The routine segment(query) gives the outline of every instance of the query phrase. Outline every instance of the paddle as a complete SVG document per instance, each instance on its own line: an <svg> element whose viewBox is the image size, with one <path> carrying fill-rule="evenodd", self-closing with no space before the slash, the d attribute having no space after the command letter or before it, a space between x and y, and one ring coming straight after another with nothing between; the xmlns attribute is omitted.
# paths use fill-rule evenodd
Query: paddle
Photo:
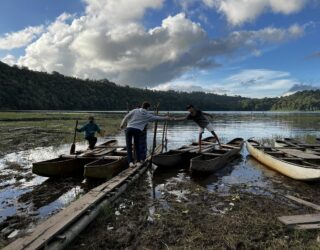
<svg viewBox="0 0 320 250"><path fill-rule="evenodd" d="M74 137L73 144L71 146L70 150L70 154L75 154L75 147L76 135L78 123L78 120L76 120L76 124L74 132Z"/></svg>

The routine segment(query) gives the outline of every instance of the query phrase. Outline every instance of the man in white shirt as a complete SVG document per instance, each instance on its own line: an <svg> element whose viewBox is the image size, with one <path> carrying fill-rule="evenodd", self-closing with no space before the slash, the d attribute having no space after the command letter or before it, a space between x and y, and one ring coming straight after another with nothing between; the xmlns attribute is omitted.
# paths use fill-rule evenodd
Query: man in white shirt
<svg viewBox="0 0 320 250"><path fill-rule="evenodd" d="M134 109L127 114L123 119L119 128L123 129L126 122L127 122L126 132L126 143L128 155L128 161L130 167L134 167L134 160L132 154L132 137L134 140L135 151L136 157L136 166L141 166L141 160L142 162L141 156L139 139L142 134L142 132L148 123L159 120L171 120L170 116L158 116L154 115L147 110L150 108L150 103L144 102L140 108Z"/></svg>

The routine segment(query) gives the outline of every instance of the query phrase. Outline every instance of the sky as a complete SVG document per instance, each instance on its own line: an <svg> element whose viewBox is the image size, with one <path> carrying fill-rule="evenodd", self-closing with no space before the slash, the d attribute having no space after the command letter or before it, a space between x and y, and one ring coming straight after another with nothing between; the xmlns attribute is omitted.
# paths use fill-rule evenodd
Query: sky
<svg viewBox="0 0 320 250"><path fill-rule="evenodd" d="M157 90L200 91L221 94L262 98L288 95L297 91L320 88L320 0L74 0L70 1L60 0L0 0L0 60L10 65L25 66L33 70L51 72L56 71L66 75L92 79L108 79L118 84Z"/></svg>

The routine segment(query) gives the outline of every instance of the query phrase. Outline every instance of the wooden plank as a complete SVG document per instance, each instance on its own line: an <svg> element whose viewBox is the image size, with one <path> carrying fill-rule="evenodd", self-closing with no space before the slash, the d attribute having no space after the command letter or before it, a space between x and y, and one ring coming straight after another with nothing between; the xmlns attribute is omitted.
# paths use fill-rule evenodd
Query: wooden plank
<svg viewBox="0 0 320 250"><path fill-rule="evenodd" d="M225 144L221 144L222 147L232 149L238 149L239 147L229 145Z"/></svg>
<svg viewBox="0 0 320 250"><path fill-rule="evenodd" d="M312 224L299 224L294 226L294 229L305 230L316 229L320 229L320 224L318 223L314 223Z"/></svg>
<svg viewBox="0 0 320 250"><path fill-rule="evenodd" d="M213 149L212 146L212 145L208 146L203 146L201 150L201 152L209 151L209 150ZM194 149L187 152L194 153L198 153L199 151L199 147L198 147Z"/></svg>
<svg viewBox="0 0 320 250"><path fill-rule="evenodd" d="M287 154L297 157L305 159L320 159L320 156L318 155L313 154L304 152L300 150L295 149L279 148L279 151L281 151Z"/></svg>
<svg viewBox="0 0 320 250"><path fill-rule="evenodd" d="M285 161L296 160L300 160L301 161L306 160L301 158L295 157L280 157L278 158L277 159Z"/></svg>
<svg viewBox="0 0 320 250"><path fill-rule="evenodd" d="M285 197L298 203L312 208L316 210L319 210L320 212L320 206L318 205L304 200L290 195L286 195Z"/></svg>
<svg viewBox="0 0 320 250"><path fill-rule="evenodd" d="M320 146L319 144L301 144L303 143L299 144L299 146L306 147L314 147L319 148Z"/></svg>
<svg viewBox="0 0 320 250"><path fill-rule="evenodd" d="M286 225L304 224L309 223L319 223L320 221L320 214L306 214L302 215L286 216L284 216L278 217L279 220Z"/></svg>
<svg viewBox="0 0 320 250"><path fill-rule="evenodd" d="M214 156L221 156L225 154L223 154L209 153L202 153L203 155Z"/></svg>
<svg viewBox="0 0 320 250"><path fill-rule="evenodd" d="M130 168L125 170L115 177L108 181L93 189L86 194L70 204L70 205L58 213L49 218L45 221L37 226L31 234L19 239L18 239L7 246L3 249L9 250L30 249L37 249L43 247L46 242L47 242L60 232L66 227L79 218L89 207L98 202L104 198L106 194L118 186L124 181L131 175L140 168Z"/></svg>

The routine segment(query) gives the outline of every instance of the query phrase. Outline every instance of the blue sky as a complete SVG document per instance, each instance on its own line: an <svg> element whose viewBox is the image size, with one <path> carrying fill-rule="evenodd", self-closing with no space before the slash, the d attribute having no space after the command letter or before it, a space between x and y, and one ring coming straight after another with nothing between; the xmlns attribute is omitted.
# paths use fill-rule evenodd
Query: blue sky
<svg viewBox="0 0 320 250"><path fill-rule="evenodd" d="M320 88L320 29L320 3L316 0L180 0L77 0L70 1L53 0L0 0L0 60L6 63L26 66L34 70L51 72L56 71L72 76L97 79L107 78L121 84L160 90L201 91L232 95L238 95L262 98L289 94L299 90Z"/></svg>

